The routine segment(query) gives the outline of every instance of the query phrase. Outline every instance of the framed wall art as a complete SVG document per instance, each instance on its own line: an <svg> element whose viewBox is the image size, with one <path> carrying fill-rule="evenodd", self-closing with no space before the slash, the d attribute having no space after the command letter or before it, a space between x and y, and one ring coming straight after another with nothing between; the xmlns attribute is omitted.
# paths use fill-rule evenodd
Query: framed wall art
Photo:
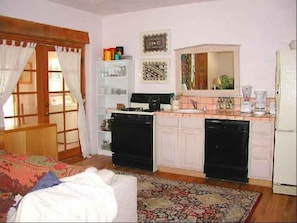
<svg viewBox="0 0 297 223"><path fill-rule="evenodd" d="M140 35L141 41L140 39L141 45L141 54L144 55L153 55L166 54L170 54L170 30L159 30L161 31L145 32L141 33Z"/></svg>
<svg viewBox="0 0 297 223"><path fill-rule="evenodd" d="M169 80L170 64L170 59L168 58L161 58L159 59L141 59L140 62L140 67L141 81L144 82L166 82Z"/></svg>

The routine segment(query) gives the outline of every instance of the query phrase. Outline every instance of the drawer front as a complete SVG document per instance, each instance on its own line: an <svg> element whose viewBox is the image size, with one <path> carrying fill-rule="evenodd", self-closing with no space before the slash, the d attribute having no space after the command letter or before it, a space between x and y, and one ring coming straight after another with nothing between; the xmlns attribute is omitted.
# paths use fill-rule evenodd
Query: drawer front
<svg viewBox="0 0 297 223"><path fill-rule="evenodd" d="M156 116L156 125L161 126L171 127L175 127L178 128L179 123L179 119L178 117L174 117L160 116Z"/></svg>
<svg viewBox="0 0 297 223"><path fill-rule="evenodd" d="M260 160L256 159L252 159L251 162L251 167L249 171L249 176L250 178L261 179L268 180L272 180L272 174L271 165L269 161Z"/></svg>
<svg viewBox="0 0 297 223"><path fill-rule="evenodd" d="M188 117L184 117L182 118L181 119L181 128L188 128L195 129L199 128L200 129L204 129L204 118L198 118Z"/></svg>
<svg viewBox="0 0 297 223"><path fill-rule="evenodd" d="M252 133L267 133L271 134L273 131L273 122L252 122L251 126L252 130Z"/></svg>
<svg viewBox="0 0 297 223"><path fill-rule="evenodd" d="M254 134L252 134L252 145L255 145L268 147L272 147L273 139L272 141L272 136L270 135Z"/></svg>
<svg viewBox="0 0 297 223"><path fill-rule="evenodd" d="M272 153L271 149L267 148L257 147L258 146L253 146L251 153L252 158L256 158L261 159L270 160L271 158L271 153Z"/></svg>

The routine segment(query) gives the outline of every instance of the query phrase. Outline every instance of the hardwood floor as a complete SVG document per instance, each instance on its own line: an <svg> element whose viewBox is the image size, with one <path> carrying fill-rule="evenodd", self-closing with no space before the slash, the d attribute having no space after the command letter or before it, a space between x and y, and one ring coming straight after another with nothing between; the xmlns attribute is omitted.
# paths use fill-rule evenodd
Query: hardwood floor
<svg viewBox="0 0 297 223"><path fill-rule="evenodd" d="M297 222L296 210L297 196L292 196L276 194L272 194L272 188L268 187L258 186L219 180L210 179L187 176L168 173L158 171L154 173L137 169L129 168L127 167L113 166L111 158L108 156L96 155L89 158L75 163L73 163L77 165L88 166L93 166L99 169L105 168L130 171L136 173L146 174L172 179L211 185L233 188L261 192L262 196L249 222Z"/></svg>

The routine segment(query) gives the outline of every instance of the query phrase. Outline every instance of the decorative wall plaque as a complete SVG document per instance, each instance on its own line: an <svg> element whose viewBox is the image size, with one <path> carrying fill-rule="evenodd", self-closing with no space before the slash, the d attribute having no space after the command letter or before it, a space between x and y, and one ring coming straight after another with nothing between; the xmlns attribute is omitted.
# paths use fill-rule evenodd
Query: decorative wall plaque
<svg viewBox="0 0 297 223"><path fill-rule="evenodd" d="M141 41L142 45L141 50L142 55L152 55L165 54L169 54L170 52L170 31L168 30L161 30L159 31L149 32L141 33Z"/></svg>
<svg viewBox="0 0 297 223"><path fill-rule="evenodd" d="M164 82L168 81L170 68L170 60L166 58L162 58L160 59L142 59L140 68L141 70L141 80L145 82Z"/></svg>

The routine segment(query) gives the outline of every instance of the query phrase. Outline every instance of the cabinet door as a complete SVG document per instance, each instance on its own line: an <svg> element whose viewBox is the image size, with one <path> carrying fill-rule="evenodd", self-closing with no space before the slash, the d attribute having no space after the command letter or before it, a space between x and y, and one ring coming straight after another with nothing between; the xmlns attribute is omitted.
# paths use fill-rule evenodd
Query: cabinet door
<svg viewBox="0 0 297 223"><path fill-rule="evenodd" d="M58 158L57 141L57 139L56 126L48 126L50 127L37 128L31 129L26 131L26 140L27 154L51 156L51 157Z"/></svg>
<svg viewBox="0 0 297 223"><path fill-rule="evenodd" d="M172 167L177 167L177 161L178 141L178 129L175 128L159 127L156 132L156 145L157 161L157 165Z"/></svg>
<svg viewBox="0 0 297 223"><path fill-rule="evenodd" d="M251 159L250 177L256 179L264 179L271 180L271 164L269 160L253 159Z"/></svg>
<svg viewBox="0 0 297 223"><path fill-rule="evenodd" d="M251 124L250 140L249 163L249 172L248 174L249 178L268 180L272 180L272 170L273 158L274 142L273 144L274 136L274 126L273 122L253 121Z"/></svg>
<svg viewBox="0 0 297 223"><path fill-rule="evenodd" d="M5 150L9 152L17 154L21 154L25 155L26 153L26 132L24 131L13 131L9 132L4 132L3 137L4 150Z"/></svg>
<svg viewBox="0 0 297 223"><path fill-rule="evenodd" d="M204 152L203 154L204 148L204 138L203 131L201 130L185 129L181 129L181 145L179 150L180 156L180 167L184 169L203 171L204 159Z"/></svg>
<svg viewBox="0 0 297 223"><path fill-rule="evenodd" d="M31 155L41 155L50 156L58 159L57 140L57 135L56 124L41 124L34 126L27 127L21 128L23 127L18 127L13 130L9 131L3 131L3 139L4 149L9 152L18 154Z"/></svg>

